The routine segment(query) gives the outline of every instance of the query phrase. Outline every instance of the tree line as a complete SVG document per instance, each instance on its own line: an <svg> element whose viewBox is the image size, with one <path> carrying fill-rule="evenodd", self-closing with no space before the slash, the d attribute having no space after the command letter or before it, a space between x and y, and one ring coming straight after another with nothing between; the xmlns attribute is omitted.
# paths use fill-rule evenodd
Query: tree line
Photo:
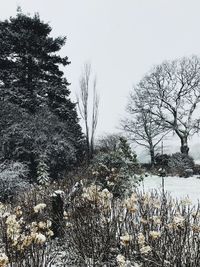
<svg viewBox="0 0 200 267"><path fill-rule="evenodd" d="M91 64L85 64L79 83L79 92L77 96L77 103L73 103L70 98L69 83L60 67L65 67L71 64L67 56L63 57L58 54L66 42L66 37L60 37L52 38L51 33L52 29L48 23L43 22L37 13L33 17L23 14L19 9L16 16L0 22L0 117L0 162L23 162L29 169L29 174L32 181L38 181L47 180L52 177L57 178L62 177L64 172L78 166L84 158L88 164L94 156L96 147L95 140L95 135L98 119L99 98L96 88L96 77L92 78ZM128 135L129 139L149 150L152 166L155 162L156 149L165 136L172 132L177 135L180 141L180 149L182 153L187 155L189 151L188 139L199 131L199 123L198 108L200 101L200 60L196 55L188 58L164 62L156 66L140 80L130 93L127 108L127 116L121 123L122 127ZM76 109L77 107L84 122L85 134L83 134ZM89 110L89 97L92 90L92 111Z"/></svg>

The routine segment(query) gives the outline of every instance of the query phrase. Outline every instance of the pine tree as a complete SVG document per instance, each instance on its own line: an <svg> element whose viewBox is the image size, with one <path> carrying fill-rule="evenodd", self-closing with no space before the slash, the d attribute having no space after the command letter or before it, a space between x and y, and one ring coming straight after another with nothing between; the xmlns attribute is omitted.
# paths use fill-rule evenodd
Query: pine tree
<svg viewBox="0 0 200 267"><path fill-rule="evenodd" d="M70 63L67 57L60 57L57 53L65 43L66 39L65 37L52 38L50 35L52 29L48 24L41 21L39 15L35 14L33 18L18 12L15 18L11 17L10 20L0 21L0 71L1 97L7 97L11 102L16 103L21 107L25 108L32 113L36 112L37 108L47 102L49 97L51 103L57 101L56 96L59 95L62 100L66 99L65 103L68 104L67 98L70 92L67 88L68 82L63 76L63 72L59 68L60 65L65 66Z"/></svg>
<svg viewBox="0 0 200 267"><path fill-rule="evenodd" d="M4 103L5 109L0 108L0 116L4 119L0 126L0 139L2 151L0 156L10 160L28 161L34 178L37 173L38 164L40 157L44 154L48 156L47 160L49 172L58 178L65 168L70 169L81 156L83 144L83 137L76 110L76 104L69 99L70 93L68 88L69 84L60 68L70 63L67 57L62 57L58 54L60 50L64 45L66 41L66 37L60 37L54 38L50 35L52 30L49 24L43 22L37 13L32 17L19 11L16 16L4 21L0 21L0 103ZM11 109L5 107L10 105Z"/></svg>

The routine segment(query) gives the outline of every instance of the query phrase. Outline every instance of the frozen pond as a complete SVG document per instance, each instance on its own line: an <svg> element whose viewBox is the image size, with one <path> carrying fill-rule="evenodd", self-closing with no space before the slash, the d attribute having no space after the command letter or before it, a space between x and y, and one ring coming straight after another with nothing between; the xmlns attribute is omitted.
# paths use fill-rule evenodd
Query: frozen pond
<svg viewBox="0 0 200 267"><path fill-rule="evenodd" d="M198 202L198 198L200 201L200 179L199 179L195 176L189 178L171 177L170 176L164 178L165 186L165 190L169 192L174 198L178 198L179 199L184 198L188 196L191 200L193 204L197 204ZM141 184L140 188L143 188L144 185L145 192L146 191L154 189L161 190L161 188L162 178L158 176L153 175L149 175L149 176L144 178L143 186Z"/></svg>

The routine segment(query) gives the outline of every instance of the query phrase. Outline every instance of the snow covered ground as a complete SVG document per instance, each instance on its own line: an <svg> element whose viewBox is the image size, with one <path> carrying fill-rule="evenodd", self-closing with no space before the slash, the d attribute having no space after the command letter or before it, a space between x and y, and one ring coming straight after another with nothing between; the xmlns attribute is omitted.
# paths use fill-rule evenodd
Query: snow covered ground
<svg viewBox="0 0 200 267"><path fill-rule="evenodd" d="M192 202L192 204L197 204L198 202L198 198L200 201L200 179L195 176L189 178L171 177L170 176L164 178L165 184L165 190L169 192L175 198L182 199L188 196ZM161 190L161 186L162 178L158 176L154 175L150 175L144 179L143 186L141 183L140 189L144 188L142 187L144 186L145 191L152 190L154 189Z"/></svg>

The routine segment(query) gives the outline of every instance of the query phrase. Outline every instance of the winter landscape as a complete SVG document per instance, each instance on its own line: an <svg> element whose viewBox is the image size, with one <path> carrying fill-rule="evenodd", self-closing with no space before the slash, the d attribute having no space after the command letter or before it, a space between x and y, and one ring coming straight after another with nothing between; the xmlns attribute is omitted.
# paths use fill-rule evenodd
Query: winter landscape
<svg viewBox="0 0 200 267"><path fill-rule="evenodd" d="M189 3L185 0L166 1L98 0L59 1L20 1L7 0L1 6L0 33L0 267L186 267L200 267L200 146L199 138L200 128L200 38L198 37L199 13L200 4L194 0Z"/></svg>

